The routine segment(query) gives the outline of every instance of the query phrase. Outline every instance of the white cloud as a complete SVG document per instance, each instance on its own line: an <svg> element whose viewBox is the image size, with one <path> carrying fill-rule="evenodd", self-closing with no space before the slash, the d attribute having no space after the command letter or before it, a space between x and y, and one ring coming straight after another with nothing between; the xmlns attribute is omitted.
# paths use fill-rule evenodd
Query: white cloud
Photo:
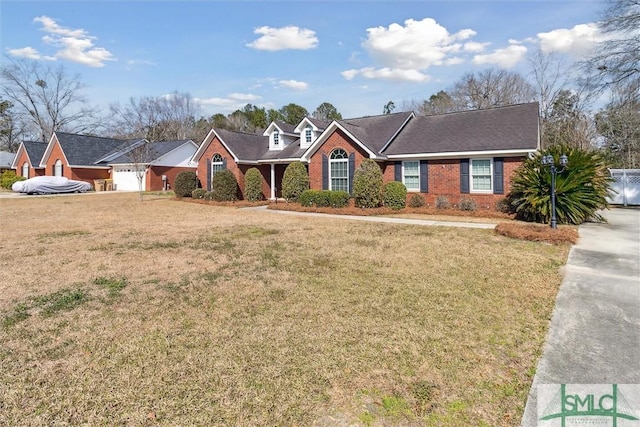
<svg viewBox="0 0 640 427"><path fill-rule="evenodd" d="M468 42L464 43L463 50L464 52L477 53L484 51L487 46L491 44L489 43L484 43L469 41L471 42Z"/></svg>
<svg viewBox="0 0 640 427"><path fill-rule="evenodd" d="M514 66L523 59L527 51L525 46L517 44L513 44L505 48L497 49L492 53L480 55L474 55L473 62L478 65L493 64L506 68L510 68Z"/></svg>
<svg viewBox="0 0 640 427"><path fill-rule="evenodd" d="M29 47L18 49L8 49L9 54L15 56L26 57L32 59L46 59L51 60L60 59L64 59L90 66L91 67L103 67L106 61L112 61L116 59L111 52L104 48L94 46L95 37L89 35L87 31L83 29L73 29L60 26L55 20L47 16L41 16L34 18L33 22L42 24L41 30L47 33L41 38L44 43L58 48L57 52L52 56L43 56L36 49Z"/></svg>
<svg viewBox="0 0 640 427"><path fill-rule="evenodd" d="M468 39L477 33L470 29L465 29L453 34L430 17L419 21L411 19L405 21L404 26L394 23L387 28L383 27L367 28L368 37L363 45L374 59L378 60L384 67L406 69L423 70L435 65L442 65L449 55L453 55L461 50L463 41Z"/></svg>
<svg viewBox="0 0 640 427"><path fill-rule="evenodd" d="M278 28L274 28L265 26L254 29L254 33L262 36L245 46L260 50L274 51L291 49L300 50L307 50L317 47L319 43L314 31L307 29L300 28L296 26L289 26Z"/></svg>
<svg viewBox="0 0 640 427"><path fill-rule="evenodd" d="M231 93L226 97L194 98L194 101L198 104L204 107L214 107L218 110L221 110L227 112L231 112L243 108L248 103L257 101L261 99L260 95L236 93Z"/></svg>
<svg viewBox="0 0 640 427"><path fill-rule="evenodd" d="M305 90L308 88L308 84L305 82L298 81L294 80L281 80L280 79L279 84L284 87L296 90Z"/></svg>
<svg viewBox="0 0 640 427"><path fill-rule="evenodd" d="M35 49L31 47L24 47L26 48L14 49L7 49L8 55L19 57L37 60L42 58L39 52Z"/></svg>
<svg viewBox="0 0 640 427"><path fill-rule="evenodd" d="M542 51L546 53L555 52L570 54L575 57L582 57L592 52L596 44L600 42L604 39L596 23L590 23L588 24L579 24L570 29L557 29L549 32L537 34L541 47Z"/></svg>
<svg viewBox="0 0 640 427"><path fill-rule="evenodd" d="M430 76L424 72L432 66L455 65L464 62L464 58L459 55L465 52L478 52L484 48L484 44L473 42L469 39L477 34L472 29L464 29L455 33L451 33L432 18L426 18L419 21L411 19L404 21L403 25L393 23L387 27L381 26L367 29L367 39L363 42L363 46L378 66L347 70L343 71L342 76L349 81L357 76L372 79L383 79L400 81L421 82L430 81Z"/></svg>
<svg viewBox="0 0 640 427"><path fill-rule="evenodd" d="M398 81L425 82L430 80L430 76L423 73L418 70L406 69L393 69L386 67L378 69L371 67L368 67L357 70L355 69L343 71L341 74L345 79L350 80L359 75L368 79L380 79Z"/></svg>

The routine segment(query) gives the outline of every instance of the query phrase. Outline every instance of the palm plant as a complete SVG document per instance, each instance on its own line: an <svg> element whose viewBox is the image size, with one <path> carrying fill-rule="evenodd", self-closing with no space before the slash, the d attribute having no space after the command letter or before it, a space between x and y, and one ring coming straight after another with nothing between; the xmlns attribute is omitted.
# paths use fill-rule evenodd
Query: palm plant
<svg viewBox="0 0 640 427"><path fill-rule="evenodd" d="M526 160L516 172L512 181L511 190L508 197L518 219L534 222L547 223L551 217L551 199L550 188L552 178L550 168L543 166L541 160L544 155L552 155L557 165L561 155L566 154L568 158L568 166L563 170L559 170L556 179L556 213L558 222L568 224L580 224L587 221L604 221L603 217L596 212L600 209L608 208L607 196L609 195L611 178L603 156L598 151L589 151L564 145L555 145L537 153Z"/></svg>

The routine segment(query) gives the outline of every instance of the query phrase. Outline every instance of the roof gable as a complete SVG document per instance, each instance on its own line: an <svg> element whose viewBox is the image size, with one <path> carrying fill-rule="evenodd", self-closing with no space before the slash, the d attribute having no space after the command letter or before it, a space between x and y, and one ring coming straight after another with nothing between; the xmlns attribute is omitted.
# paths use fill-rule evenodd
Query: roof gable
<svg viewBox="0 0 640 427"><path fill-rule="evenodd" d="M40 163L42 165L46 163L56 141L58 142L69 166L96 166L96 162L109 153L117 148L122 146L125 141L117 139L92 136L55 132L52 137L47 147Z"/></svg>
<svg viewBox="0 0 640 427"><path fill-rule="evenodd" d="M40 163L45 151L47 147L47 143L42 142L38 141L23 141L20 146L17 152L13 162L15 163L20 156L21 152L25 152L31 164L31 167L35 168L39 168ZM12 168L18 167L16 166L18 165L12 164Z"/></svg>
<svg viewBox="0 0 640 427"><path fill-rule="evenodd" d="M164 141L150 142L143 140L145 145L149 150L142 156L137 156L133 151L143 146L140 144L131 145L129 150L125 153L107 162L110 164L126 164L137 163L150 164L156 162L173 151L186 144L196 144L191 140Z"/></svg>

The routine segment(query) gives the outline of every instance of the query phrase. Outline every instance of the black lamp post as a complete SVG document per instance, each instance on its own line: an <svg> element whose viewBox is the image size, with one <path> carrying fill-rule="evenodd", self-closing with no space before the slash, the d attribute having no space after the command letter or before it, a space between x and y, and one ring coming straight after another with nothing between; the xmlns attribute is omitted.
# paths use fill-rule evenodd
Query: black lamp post
<svg viewBox="0 0 640 427"><path fill-rule="evenodd" d="M565 169L568 164L568 157L564 154L562 154L559 159L561 168L559 170L556 166L555 161L552 155L546 155L542 157L541 162L543 166L549 166L550 168L552 178L551 187L551 205L552 211L550 227L557 230L556 203L556 191L555 187L556 177L557 173L562 173Z"/></svg>

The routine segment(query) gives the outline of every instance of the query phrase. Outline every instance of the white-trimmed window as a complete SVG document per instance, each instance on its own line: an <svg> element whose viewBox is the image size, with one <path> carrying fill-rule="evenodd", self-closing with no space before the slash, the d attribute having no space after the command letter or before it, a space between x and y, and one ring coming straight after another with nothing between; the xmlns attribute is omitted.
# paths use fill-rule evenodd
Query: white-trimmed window
<svg viewBox="0 0 640 427"><path fill-rule="evenodd" d="M402 179L404 184L408 191L420 191L420 161L403 161L403 175Z"/></svg>
<svg viewBox="0 0 640 427"><path fill-rule="evenodd" d="M59 158L58 160L56 160L54 167L54 176L59 177L60 177L63 175L62 168L62 162Z"/></svg>
<svg viewBox="0 0 640 427"><path fill-rule="evenodd" d="M311 126L309 126L309 125L305 127L305 142L307 145L311 144L312 140L313 132Z"/></svg>
<svg viewBox="0 0 640 427"><path fill-rule="evenodd" d="M278 130L275 130L273 133L273 143L274 147L278 147L280 142L280 134Z"/></svg>
<svg viewBox="0 0 640 427"><path fill-rule="evenodd" d="M342 191L349 192L348 169L348 154L342 149L335 149L331 154L329 160L329 174L330 190L335 191Z"/></svg>
<svg viewBox="0 0 640 427"><path fill-rule="evenodd" d="M22 166L22 176L26 178L29 178L29 167L28 162L24 162Z"/></svg>
<svg viewBox="0 0 640 427"><path fill-rule="evenodd" d="M211 165L211 176L213 177L216 173L221 172L224 168L223 159L221 155L216 153L212 158Z"/></svg>
<svg viewBox="0 0 640 427"><path fill-rule="evenodd" d="M492 159L471 159L470 164L470 170L471 192L492 192Z"/></svg>

